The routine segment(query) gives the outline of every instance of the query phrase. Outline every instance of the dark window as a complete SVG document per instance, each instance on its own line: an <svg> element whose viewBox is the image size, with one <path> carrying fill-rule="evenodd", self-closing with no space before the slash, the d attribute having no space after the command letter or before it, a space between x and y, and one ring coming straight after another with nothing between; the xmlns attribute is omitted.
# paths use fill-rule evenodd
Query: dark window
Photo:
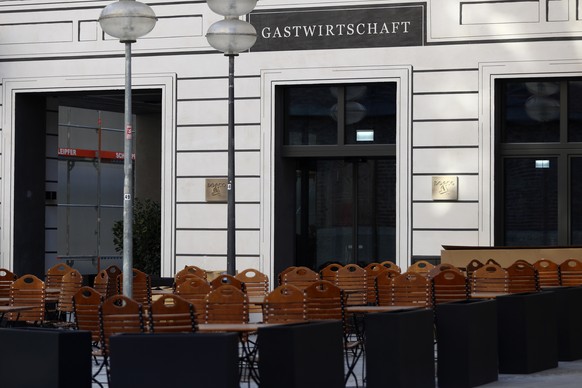
<svg viewBox="0 0 582 388"><path fill-rule="evenodd" d="M284 100L284 144L291 146L309 145L380 144L395 144L396 138L396 83L385 83L367 84L331 85L314 85L287 87L283 88Z"/></svg>
<svg viewBox="0 0 582 388"><path fill-rule="evenodd" d="M578 79L521 79L517 80L499 80L496 84L497 108L496 127L496 227L495 244L509 246L541 246L574 245L582 243L582 184L582 106L582 81Z"/></svg>

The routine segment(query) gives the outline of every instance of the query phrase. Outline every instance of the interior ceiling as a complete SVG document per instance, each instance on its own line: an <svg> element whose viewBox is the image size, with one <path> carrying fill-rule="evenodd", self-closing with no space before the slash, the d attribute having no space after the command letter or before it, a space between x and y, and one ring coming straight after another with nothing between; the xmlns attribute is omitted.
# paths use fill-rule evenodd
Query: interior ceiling
<svg viewBox="0 0 582 388"><path fill-rule="evenodd" d="M96 109L117 112L124 112L125 108L125 94L123 90L113 90L109 91L89 91L58 93L60 104L73 107L91 109ZM132 91L132 111L134 114L161 113L161 102L162 94L160 89L139 89Z"/></svg>

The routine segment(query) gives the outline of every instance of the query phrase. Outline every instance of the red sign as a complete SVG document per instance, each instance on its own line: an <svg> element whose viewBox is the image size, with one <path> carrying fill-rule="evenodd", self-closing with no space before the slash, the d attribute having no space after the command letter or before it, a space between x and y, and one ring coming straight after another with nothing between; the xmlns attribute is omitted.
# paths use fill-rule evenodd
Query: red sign
<svg viewBox="0 0 582 388"><path fill-rule="evenodd" d="M94 150L81 149L73 148L58 148L58 156L66 158L81 158L98 159L98 151ZM106 151L101 151L100 154L101 159L110 160L115 160L120 161L124 160L124 152ZM132 154L132 159L135 159L135 154Z"/></svg>

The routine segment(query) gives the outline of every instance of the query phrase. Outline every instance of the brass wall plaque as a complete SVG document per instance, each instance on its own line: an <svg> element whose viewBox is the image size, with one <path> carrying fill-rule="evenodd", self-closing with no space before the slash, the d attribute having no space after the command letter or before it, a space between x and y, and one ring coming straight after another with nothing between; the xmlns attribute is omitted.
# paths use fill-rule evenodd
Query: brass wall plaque
<svg viewBox="0 0 582 388"><path fill-rule="evenodd" d="M432 176L432 196L433 200L458 200L458 176Z"/></svg>
<svg viewBox="0 0 582 388"><path fill-rule="evenodd" d="M228 180L225 178L221 178L217 179L206 179L206 185L205 183L206 193L206 202L227 202L227 196Z"/></svg>

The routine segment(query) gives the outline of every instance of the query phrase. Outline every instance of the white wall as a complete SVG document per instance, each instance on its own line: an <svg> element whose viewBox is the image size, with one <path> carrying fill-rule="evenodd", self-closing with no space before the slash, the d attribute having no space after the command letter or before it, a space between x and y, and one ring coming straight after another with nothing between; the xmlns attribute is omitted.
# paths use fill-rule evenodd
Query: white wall
<svg viewBox="0 0 582 388"><path fill-rule="evenodd" d="M580 36L581 23L576 19L576 3L571 0L528 2L462 2L458 0L428 0L426 46L416 47L243 53L236 59L237 235L238 269L251 266L270 272L272 259L272 147L273 113L272 82L312 82L357 79L380 73L380 80L392 77L386 69L406 69L405 74L397 76L406 86L401 95L402 111L399 157L399 261L404 265L411 256L439 256L442 244L491 245L493 232L492 114L492 76L580 74L581 66L551 66L555 62L577 64L582 53L582 43L569 38ZM204 179L226 176L227 146L227 59L209 47L203 34L218 17L210 12L205 3L178 4L162 0L153 6L161 21L152 34L133 45L133 69L136 86L164 88L162 128L163 275L170 275L186 264L197 264L209 269L224 269L226 248L226 205L204 202ZM56 7L53 1L22 1L0 3L0 75L2 79L1 198L2 230L0 266L11 267L11 193L13 110L13 94L22 91L88 90L123 87L123 46L111 38L103 38L97 22L100 10L110 2L88 1L61 3ZM441 203L432 201L430 187L432 175L455 175L459 177L459 201ZM360 5L364 2L261 0L257 9ZM374 5L393 2L369 1ZM529 71L527 65L541 65Z"/></svg>

